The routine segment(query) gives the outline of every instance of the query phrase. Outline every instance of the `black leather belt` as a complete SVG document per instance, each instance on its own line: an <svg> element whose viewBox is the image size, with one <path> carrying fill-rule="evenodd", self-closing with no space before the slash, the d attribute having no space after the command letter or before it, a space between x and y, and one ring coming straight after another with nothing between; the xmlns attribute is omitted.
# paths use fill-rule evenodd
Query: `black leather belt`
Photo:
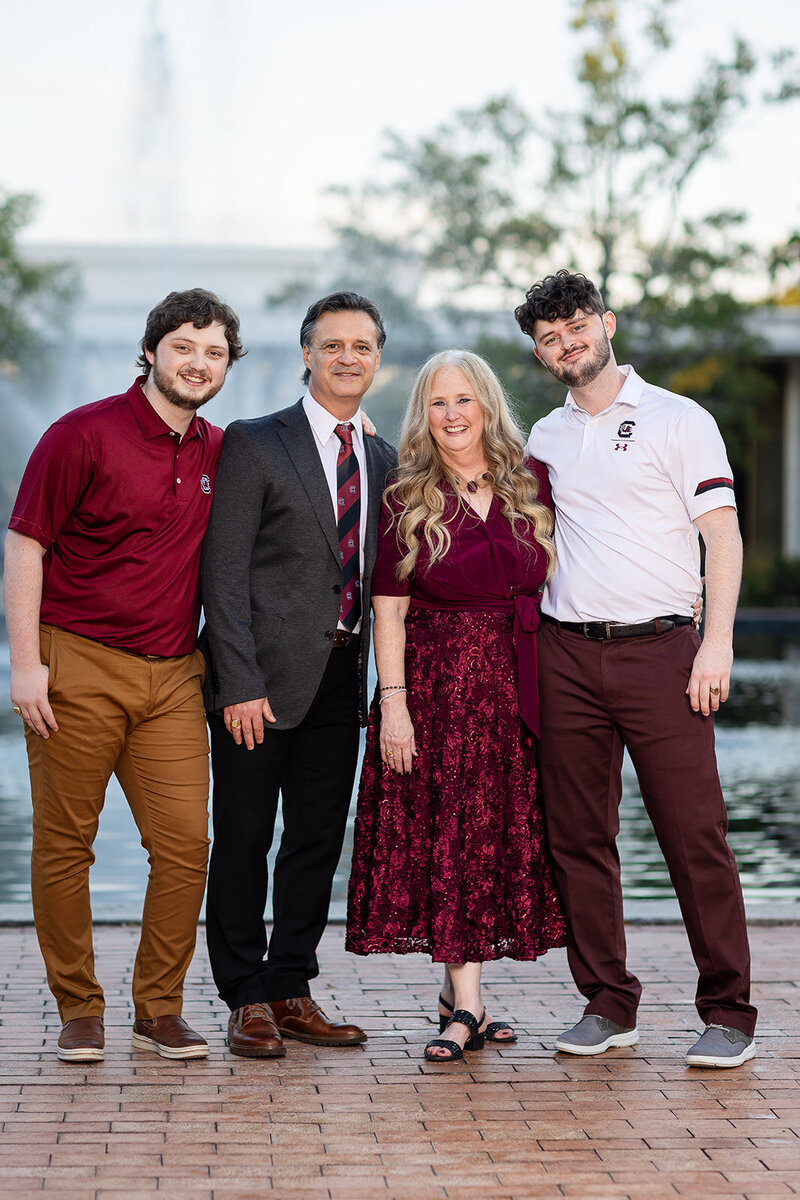
<svg viewBox="0 0 800 1200"><path fill-rule="evenodd" d="M561 629L581 634L588 639L597 640L605 640L644 636L657 636L669 632L678 626L688 626L693 624L693 618L674 614L658 617L644 623L624 624L598 621L590 622L570 622L560 621L542 612L541 617L542 621L555 625Z"/></svg>
<svg viewBox="0 0 800 1200"><path fill-rule="evenodd" d="M332 644L333 648L338 648L348 646L358 638L360 634L355 633L344 630L337 629L332 636Z"/></svg>

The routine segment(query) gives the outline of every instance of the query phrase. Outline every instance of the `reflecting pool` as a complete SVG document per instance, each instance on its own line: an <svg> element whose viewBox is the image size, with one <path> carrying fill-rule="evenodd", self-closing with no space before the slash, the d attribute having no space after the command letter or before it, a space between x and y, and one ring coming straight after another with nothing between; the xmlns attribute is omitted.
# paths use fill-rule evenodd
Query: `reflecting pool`
<svg viewBox="0 0 800 1200"><path fill-rule="evenodd" d="M737 653L731 697L717 719L718 760L729 811L729 839L737 858L746 899L750 903L799 901L800 893L800 632L795 625L790 633L770 636L737 632ZM29 913L30 804L24 743L18 719L4 702L8 694L8 648L0 650L0 915L26 917ZM96 915L134 919L140 913L147 870L146 857L120 788L112 779L95 847L96 859L90 880ZM626 760L619 844L626 900L664 900L673 895L665 867L644 811L632 767ZM342 915L350 850L350 831L334 887L334 915Z"/></svg>

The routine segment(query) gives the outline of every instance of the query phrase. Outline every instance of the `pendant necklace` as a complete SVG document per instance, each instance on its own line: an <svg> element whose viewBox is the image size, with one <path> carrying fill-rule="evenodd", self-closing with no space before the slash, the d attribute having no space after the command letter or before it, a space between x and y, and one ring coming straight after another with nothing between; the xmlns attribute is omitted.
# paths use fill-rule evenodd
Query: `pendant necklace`
<svg viewBox="0 0 800 1200"><path fill-rule="evenodd" d="M460 477L456 477L459 485L471 494L475 494L483 484L474 479L463 481ZM491 482L491 473L487 471L478 478L482 481Z"/></svg>

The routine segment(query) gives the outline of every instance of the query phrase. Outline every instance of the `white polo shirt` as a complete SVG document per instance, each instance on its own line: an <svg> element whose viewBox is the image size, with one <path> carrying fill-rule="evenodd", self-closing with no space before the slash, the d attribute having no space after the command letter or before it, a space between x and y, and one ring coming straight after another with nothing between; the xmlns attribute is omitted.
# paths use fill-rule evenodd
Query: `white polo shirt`
<svg viewBox="0 0 800 1200"><path fill-rule="evenodd" d="M337 493L337 462L341 441L334 431L340 421L315 400L309 391L302 398L303 407L313 433L330 494L335 523L338 522ZM363 578L364 566L364 546L368 507L368 477L361 411L360 407L350 420L353 425L353 448L359 466L360 484L361 518L359 526L360 546L360 556L359 576ZM362 627L360 618L353 631L358 633ZM346 628L340 621L337 626L340 630Z"/></svg>
<svg viewBox="0 0 800 1200"><path fill-rule="evenodd" d="M569 393L563 408L551 412L534 426L525 451L547 465L556 512L557 567L544 595L542 610L560 621L642 622L664 614L692 615L692 604L700 589L700 553L695 518L718 507L735 506L732 474L719 430L712 416L695 402L643 381L630 366L620 367L628 378L610 407L594 416L579 408Z"/></svg>

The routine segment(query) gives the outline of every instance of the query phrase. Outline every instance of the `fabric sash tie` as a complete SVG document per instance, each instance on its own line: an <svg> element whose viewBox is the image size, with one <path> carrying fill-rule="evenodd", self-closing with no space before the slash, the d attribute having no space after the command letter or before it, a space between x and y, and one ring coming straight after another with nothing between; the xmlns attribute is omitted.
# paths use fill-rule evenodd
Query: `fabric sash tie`
<svg viewBox="0 0 800 1200"><path fill-rule="evenodd" d="M517 657L518 702L520 715L535 736L540 738L540 711L539 706L537 633L540 626L540 594L532 595L518 595L514 597L515 620L514 625L514 640Z"/></svg>

